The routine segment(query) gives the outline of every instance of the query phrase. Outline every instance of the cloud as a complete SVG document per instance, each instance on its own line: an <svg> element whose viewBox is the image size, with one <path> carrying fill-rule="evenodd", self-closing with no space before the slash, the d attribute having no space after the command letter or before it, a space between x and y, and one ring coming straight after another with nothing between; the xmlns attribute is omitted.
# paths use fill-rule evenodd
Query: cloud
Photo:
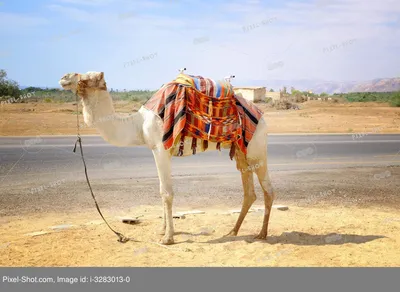
<svg viewBox="0 0 400 292"><path fill-rule="evenodd" d="M53 11L58 12L71 19L76 21L87 22L91 22L96 19L96 18L94 13L90 13L84 10L76 8L70 7L54 4L48 6L49 9Z"/></svg>
<svg viewBox="0 0 400 292"><path fill-rule="evenodd" d="M105 5L109 4L113 2L112 0L57 0L62 3L81 5L98 6Z"/></svg>
<svg viewBox="0 0 400 292"><path fill-rule="evenodd" d="M11 29L16 27L20 28L25 27L29 27L36 26L45 25L49 23L49 21L42 17L37 17L25 14L21 14L5 12L0 12L0 26L3 27L7 27L7 29Z"/></svg>

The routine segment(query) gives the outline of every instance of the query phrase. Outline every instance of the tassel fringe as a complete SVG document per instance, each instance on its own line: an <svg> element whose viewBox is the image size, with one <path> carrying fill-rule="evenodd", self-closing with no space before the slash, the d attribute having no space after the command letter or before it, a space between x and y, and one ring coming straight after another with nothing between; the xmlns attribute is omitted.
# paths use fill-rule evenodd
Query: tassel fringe
<svg viewBox="0 0 400 292"><path fill-rule="evenodd" d="M185 137L182 133L179 149L178 156L183 156L184 145L184 141Z"/></svg>
<svg viewBox="0 0 400 292"><path fill-rule="evenodd" d="M193 137L192 139L192 143L191 148L193 152L193 156L194 155L196 154L197 140L197 139Z"/></svg>
<svg viewBox="0 0 400 292"><path fill-rule="evenodd" d="M235 154L235 149L236 151L235 147L235 143L232 143L231 146L229 154L231 160L233 160L233 158Z"/></svg>

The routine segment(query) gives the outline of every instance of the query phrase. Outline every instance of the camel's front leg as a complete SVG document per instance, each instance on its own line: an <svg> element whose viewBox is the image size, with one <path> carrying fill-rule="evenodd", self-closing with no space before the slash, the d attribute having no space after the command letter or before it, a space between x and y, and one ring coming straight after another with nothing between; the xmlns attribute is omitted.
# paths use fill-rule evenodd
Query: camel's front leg
<svg viewBox="0 0 400 292"><path fill-rule="evenodd" d="M169 153L163 149L162 150L156 149L152 151L155 159L155 160L160 183L160 192L162 199L164 211L163 221L164 219L163 227L165 234L161 241L161 243L166 245L175 243L173 239L174 231L172 212L173 194L171 172L171 157Z"/></svg>

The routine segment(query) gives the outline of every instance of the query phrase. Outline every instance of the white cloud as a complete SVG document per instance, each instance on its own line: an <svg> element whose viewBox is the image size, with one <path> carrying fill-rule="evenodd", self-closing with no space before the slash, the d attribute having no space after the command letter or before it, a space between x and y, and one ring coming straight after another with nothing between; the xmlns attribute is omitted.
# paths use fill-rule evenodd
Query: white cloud
<svg viewBox="0 0 400 292"><path fill-rule="evenodd" d="M84 22L91 22L96 19L95 15L94 13L90 13L84 10L76 8L70 7L54 4L48 6L49 9L53 11L58 12L68 17L72 20Z"/></svg>
<svg viewBox="0 0 400 292"><path fill-rule="evenodd" d="M7 29L28 27L37 26L48 24L49 22L48 20L42 17L37 17L25 14L21 14L5 12L0 12L0 27L7 27Z"/></svg>
<svg viewBox="0 0 400 292"><path fill-rule="evenodd" d="M57 0L62 3L73 4L82 5L99 6L109 4L116 1L110 0Z"/></svg>

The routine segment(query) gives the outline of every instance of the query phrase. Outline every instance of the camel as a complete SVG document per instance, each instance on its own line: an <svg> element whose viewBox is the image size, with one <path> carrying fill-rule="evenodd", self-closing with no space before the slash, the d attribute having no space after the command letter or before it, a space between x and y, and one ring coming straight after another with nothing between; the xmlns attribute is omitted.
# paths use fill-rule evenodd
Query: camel
<svg viewBox="0 0 400 292"><path fill-rule="evenodd" d="M80 98L83 108L84 122L89 126L94 126L105 141L113 145L121 147L145 145L152 151L158 172L160 192L164 210L162 228L158 234L163 236L160 241L161 244L166 245L174 244L174 231L172 207L174 194L171 171L171 158L178 155L178 147L174 147L180 142L175 142L175 146L165 151L162 141L162 121L156 114L142 106L138 111L126 117L115 112L112 99L107 89L103 72L90 71L84 74L74 73L65 74L59 82L63 89L70 90ZM244 196L240 213L236 223L229 233L223 236L236 236L250 208L256 199L253 177L255 171L264 194L264 203L265 207L262 227L255 239L266 240L269 220L273 201L275 197L270 181L267 164L267 126L265 120L260 118L253 136L247 147L247 155L236 149L234 156L236 167L240 172L244 191ZM218 150L216 143L209 142L207 150L199 149L198 152ZM193 155L190 147L185 147L182 157ZM230 145L222 144L220 148L227 149Z"/></svg>

